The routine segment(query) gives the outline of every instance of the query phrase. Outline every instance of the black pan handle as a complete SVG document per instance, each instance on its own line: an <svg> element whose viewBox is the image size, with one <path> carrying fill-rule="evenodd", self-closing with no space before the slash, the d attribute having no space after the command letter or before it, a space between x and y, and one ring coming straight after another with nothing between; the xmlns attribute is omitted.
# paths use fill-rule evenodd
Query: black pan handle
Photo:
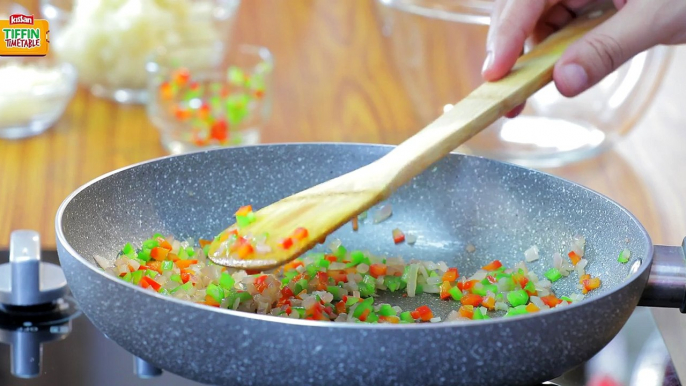
<svg viewBox="0 0 686 386"><path fill-rule="evenodd" d="M653 261L650 272L648 281L639 302L639 306L658 307L679 308L682 313L686 313L686 256L685 251L686 243L679 246L655 246L654 249Z"/></svg>

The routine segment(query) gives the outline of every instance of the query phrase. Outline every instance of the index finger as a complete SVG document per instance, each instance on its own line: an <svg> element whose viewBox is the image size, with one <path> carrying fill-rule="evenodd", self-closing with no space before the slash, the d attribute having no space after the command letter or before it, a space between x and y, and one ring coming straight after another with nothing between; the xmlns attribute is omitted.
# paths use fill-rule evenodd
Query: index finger
<svg viewBox="0 0 686 386"><path fill-rule="evenodd" d="M482 73L485 80L490 81L498 80L509 72L522 52L525 41L532 33L537 23L545 11L551 6L559 2L561 0L498 0L499 4L495 6L497 11L492 19L487 44L487 54Z"/></svg>

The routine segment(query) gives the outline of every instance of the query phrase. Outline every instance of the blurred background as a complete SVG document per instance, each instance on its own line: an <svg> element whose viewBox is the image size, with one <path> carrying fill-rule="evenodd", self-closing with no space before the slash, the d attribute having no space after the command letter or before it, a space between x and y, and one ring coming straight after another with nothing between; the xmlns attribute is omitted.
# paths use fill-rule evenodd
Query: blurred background
<svg viewBox="0 0 686 386"><path fill-rule="evenodd" d="M12 229L38 229L47 248L55 247L53 217L61 201L79 186L100 175L125 166L163 156L218 147L287 142L347 142L399 144L481 84L480 72L492 0L103 0L1 0L0 16L25 12L50 21L50 52L46 58L0 58L0 247L6 247ZM676 166L686 161L681 144L686 142L686 115L681 108L686 81L686 48L657 47L634 58L594 88L574 99L562 98L551 85L532 97L523 115L513 120L500 120L458 150L537 168L582 184L611 197L634 213L648 230L655 243L679 244L686 233L686 183ZM638 316L638 327L653 323L648 310Z"/></svg>

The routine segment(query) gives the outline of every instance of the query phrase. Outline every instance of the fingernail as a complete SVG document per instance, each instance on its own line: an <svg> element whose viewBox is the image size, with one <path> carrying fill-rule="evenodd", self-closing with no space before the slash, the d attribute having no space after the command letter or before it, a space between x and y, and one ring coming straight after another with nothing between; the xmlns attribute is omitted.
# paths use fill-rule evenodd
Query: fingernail
<svg viewBox="0 0 686 386"><path fill-rule="evenodd" d="M570 63L562 66L559 70L557 81L563 83L566 92L572 94L576 94L586 89L588 82L588 74L582 66L574 63Z"/></svg>
<svg viewBox="0 0 686 386"><path fill-rule="evenodd" d="M491 66L493 62L493 52L489 50L488 52L487 50L487 55L484 61L482 69L482 74L486 72Z"/></svg>

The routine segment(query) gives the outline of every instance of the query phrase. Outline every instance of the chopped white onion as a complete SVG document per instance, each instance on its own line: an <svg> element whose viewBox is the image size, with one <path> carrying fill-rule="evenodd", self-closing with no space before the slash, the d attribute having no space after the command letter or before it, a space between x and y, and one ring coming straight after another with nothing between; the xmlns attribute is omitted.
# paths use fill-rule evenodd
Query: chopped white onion
<svg viewBox="0 0 686 386"><path fill-rule="evenodd" d="M417 236L416 235L411 233L408 233L404 236L406 236L406 240L407 244L411 245L415 244L417 240Z"/></svg>
<svg viewBox="0 0 686 386"><path fill-rule="evenodd" d="M441 321L441 318L439 317L433 317L435 318L431 318L430 321L432 323L437 323Z"/></svg>
<svg viewBox="0 0 686 386"><path fill-rule="evenodd" d="M442 278L439 276L432 276L427 279L427 284L433 285L437 285L442 282Z"/></svg>
<svg viewBox="0 0 686 386"><path fill-rule="evenodd" d="M416 293L417 277L418 272L418 268L417 264L411 264L409 267L408 271L407 286L407 293L408 297L414 297Z"/></svg>
<svg viewBox="0 0 686 386"><path fill-rule="evenodd" d="M428 284L423 287L423 291L426 293L439 293L440 291L440 290L439 286L435 285Z"/></svg>
<svg viewBox="0 0 686 386"><path fill-rule="evenodd" d="M96 254L95 256L94 254L94 258L96 262L101 268L105 269L109 268L114 267L114 265L112 261L108 260L103 257Z"/></svg>
<svg viewBox="0 0 686 386"><path fill-rule="evenodd" d="M553 267L559 270L562 269L562 263L563 261L560 253L556 252L555 252L552 257L553 261Z"/></svg>
<svg viewBox="0 0 686 386"><path fill-rule="evenodd" d="M480 281L484 279L485 279L488 274L488 272L482 269L480 269L472 275L469 279L470 280L476 280Z"/></svg>
<svg viewBox="0 0 686 386"><path fill-rule="evenodd" d="M383 206L378 210L373 213L373 221L375 224L383 221L389 218L392 214L392 208L391 204L387 204Z"/></svg>
<svg viewBox="0 0 686 386"><path fill-rule="evenodd" d="M502 302L496 302L495 305L495 310L500 310L507 311L509 307L508 306L506 303Z"/></svg>
<svg viewBox="0 0 686 386"><path fill-rule="evenodd" d="M370 266L364 263L361 263L357 265L356 269L358 273L363 274L367 273L369 271L370 267Z"/></svg>
<svg viewBox="0 0 686 386"><path fill-rule="evenodd" d="M465 249L468 253L472 253L476 250L475 246L470 243L465 247Z"/></svg>
<svg viewBox="0 0 686 386"><path fill-rule="evenodd" d="M346 268L346 264L339 262L334 262L330 264L329 269L330 270L343 270Z"/></svg>
<svg viewBox="0 0 686 386"><path fill-rule="evenodd" d="M524 253L526 262L532 262L537 260L541 257L539 255L539 251L538 246L534 245L527 249Z"/></svg>
<svg viewBox="0 0 686 386"><path fill-rule="evenodd" d="M585 296L582 294L575 294L577 293L570 295L570 299L574 302L579 302L583 300Z"/></svg>
<svg viewBox="0 0 686 386"><path fill-rule="evenodd" d="M516 264L514 268L517 270L521 269L526 275L529 272L524 261L520 261L520 262Z"/></svg>

